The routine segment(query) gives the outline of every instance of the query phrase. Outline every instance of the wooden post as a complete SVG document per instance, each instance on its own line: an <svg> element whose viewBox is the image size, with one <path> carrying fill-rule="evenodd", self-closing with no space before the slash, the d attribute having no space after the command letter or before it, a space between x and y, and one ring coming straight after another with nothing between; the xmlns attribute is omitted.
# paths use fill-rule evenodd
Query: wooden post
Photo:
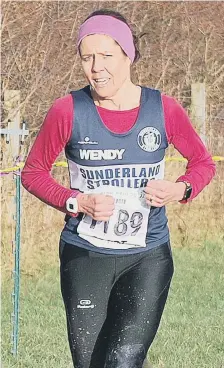
<svg viewBox="0 0 224 368"><path fill-rule="evenodd" d="M15 131L20 129L20 108L19 110L20 102L20 91L16 90L6 90L4 93L4 108L8 117L9 125L8 123L8 128L9 130L13 130ZM19 134L10 134L10 138L8 144L7 154L9 161L14 162L16 158L19 154L20 146L20 139Z"/></svg>
<svg viewBox="0 0 224 368"><path fill-rule="evenodd" d="M26 125L24 121L22 125L22 130L20 127L20 91L14 90L6 90L4 93L4 109L7 117L8 123L7 128L0 129L0 133L6 137L6 144L2 145L2 149L4 165L5 167L9 167L14 165L16 160L18 156L22 156L24 149L21 148L24 141L25 136L29 135L29 131L26 129Z"/></svg>
<svg viewBox="0 0 224 368"><path fill-rule="evenodd" d="M191 116L196 125L196 127L203 142L206 144L206 96L205 83L193 83L191 86Z"/></svg>

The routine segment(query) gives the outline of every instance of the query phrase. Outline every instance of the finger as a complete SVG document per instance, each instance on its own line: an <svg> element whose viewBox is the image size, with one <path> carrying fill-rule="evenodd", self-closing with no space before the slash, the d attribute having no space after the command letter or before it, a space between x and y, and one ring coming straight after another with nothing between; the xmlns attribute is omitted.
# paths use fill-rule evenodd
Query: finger
<svg viewBox="0 0 224 368"><path fill-rule="evenodd" d="M94 201L96 204L103 203L108 204L112 204L114 203L114 199L113 197L108 195L104 195L100 194L101 195L95 195L94 197Z"/></svg>
<svg viewBox="0 0 224 368"><path fill-rule="evenodd" d="M167 203L165 202L170 201L173 196L169 193L164 194L166 195L156 195L158 194L152 195L148 195L149 199L148 197L149 200L152 196L156 202L161 203Z"/></svg>
<svg viewBox="0 0 224 368"><path fill-rule="evenodd" d="M103 209L105 210L101 210L97 211L99 210L94 210L93 213L94 216L112 216L114 211L113 210Z"/></svg>
<svg viewBox="0 0 224 368"><path fill-rule="evenodd" d="M153 199L149 200L147 200L146 203L151 206L154 207L163 207L164 205L163 201L162 203L160 203L158 202Z"/></svg>
<svg viewBox="0 0 224 368"><path fill-rule="evenodd" d="M147 196L148 195L154 196L161 199L163 199L169 194L165 191L163 191L159 189L151 188L147 188L147 190L144 190Z"/></svg>
<svg viewBox="0 0 224 368"><path fill-rule="evenodd" d="M107 195L105 196L107 203L112 204L113 204L115 200L114 201L114 197L110 195Z"/></svg>
<svg viewBox="0 0 224 368"><path fill-rule="evenodd" d="M107 219L111 217L113 214L113 210L105 210L101 211L103 210L98 211L92 208L85 208L85 212L84 213L89 216L96 220L103 221L102 218L107 218Z"/></svg>
<svg viewBox="0 0 224 368"><path fill-rule="evenodd" d="M86 204L85 202L84 205L85 209L93 209L93 212L96 208L99 212L99 210L105 210L106 208L113 209L114 209L114 201L113 197L106 198L106 196L102 195L94 195L90 194L86 200Z"/></svg>
<svg viewBox="0 0 224 368"><path fill-rule="evenodd" d="M85 213L93 217L98 216L106 215L107 216L111 216L113 214L114 210L114 205L107 206L103 205L98 205L94 206L85 206L84 209Z"/></svg>
<svg viewBox="0 0 224 368"><path fill-rule="evenodd" d="M94 220L101 222L108 222L110 219L110 217L105 217L95 218L93 217Z"/></svg>
<svg viewBox="0 0 224 368"><path fill-rule="evenodd" d="M149 193L151 194L147 194L145 197L146 199L150 201L152 197L153 199L153 200L159 203L165 202L164 201L165 197L163 195L162 198L156 194Z"/></svg>
<svg viewBox="0 0 224 368"><path fill-rule="evenodd" d="M158 196L148 194L148 196L147 194L145 198L146 198L147 205L148 204L155 207L160 207L164 206L164 200L160 198L156 197Z"/></svg>
<svg viewBox="0 0 224 368"><path fill-rule="evenodd" d="M163 200L155 197L154 196L150 196L147 198L147 202L148 201L150 205L156 205L154 204L158 205L162 205L163 204Z"/></svg>
<svg viewBox="0 0 224 368"><path fill-rule="evenodd" d="M92 217L95 217L100 215L105 214L108 216L110 216L112 215L115 208L114 204L110 205L105 205L105 203L101 203L97 204L93 203L89 203L83 206L83 212L87 214Z"/></svg>
<svg viewBox="0 0 224 368"><path fill-rule="evenodd" d="M94 220L99 221L109 221L110 218L112 214L105 212L107 213L98 213L100 214L96 213L92 215L94 216L91 216Z"/></svg>
<svg viewBox="0 0 224 368"><path fill-rule="evenodd" d="M162 207L174 201L175 200L173 200L171 195L168 195L166 199L162 200L152 196L148 199L146 200L147 204L148 204L154 207Z"/></svg>
<svg viewBox="0 0 224 368"><path fill-rule="evenodd" d="M148 180L146 187L151 188L159 188L161 189L164 185L164 184L163 180Z"/></svg>
<svg viewBox="0 0 224 368"><path fill-rule="evenodd" d="M162 190L165 190L170 183L170 182L166 180L162 180L161 179L157 180L149 180L147 183L147 187L152 188L158 188Z"/></svg>
<svg viewBox="0 0 224 368"><path fill-rule="evenodd" d="M115 205L114 204L110 204L100 203L98 204L96 204L93 208L94 211L97 212L102 212L113 211L115 209Z"/></svg>

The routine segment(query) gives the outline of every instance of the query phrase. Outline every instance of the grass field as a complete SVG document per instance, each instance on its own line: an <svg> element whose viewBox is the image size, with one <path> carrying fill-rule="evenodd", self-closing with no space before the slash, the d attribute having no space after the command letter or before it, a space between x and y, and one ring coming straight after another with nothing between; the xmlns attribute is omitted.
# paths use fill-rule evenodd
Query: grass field
<svg viewBox="0 0 224 368"><path fill-rule="evenodd" d="M173 249L175 272L169 297L158 333L149 352L149 359L154 368L224 368L224 274L223 270L224 248L221 244L207 244L203 247L197 248L177 248ZM11 348L10 343L11 326L10 322L11 306L10 294L12 289L11 281L4 277L2 304L2 367L7 368L68 368L72 366L67 342L64 311L59 286L59 272L55 265L51 269L42 271L38 276L22 276L21 285L20 312L19 347L18 359L13 358L10 352Z"/></svg>

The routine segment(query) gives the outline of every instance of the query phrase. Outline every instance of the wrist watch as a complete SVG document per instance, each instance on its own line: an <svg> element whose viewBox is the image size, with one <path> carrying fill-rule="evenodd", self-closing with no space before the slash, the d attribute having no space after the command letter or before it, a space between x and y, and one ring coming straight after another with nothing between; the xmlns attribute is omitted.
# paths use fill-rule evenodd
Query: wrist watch
<svg viewBox="0 0 224 368"><path fill-rule="evenodd" d="M182 200L186 200L190 198L192 191L192 187L190 183L186 181L182 181L184 184L185 182L186 187L183 198L182 199Z"/></svg>
<svg viewBox="0 0 224 368"><path fill-rule="evenodd" d="M74 197L70 197L66 202L66 210L69 212L73 213L77 213L78 211L78 202L76 198Z"/></svg>

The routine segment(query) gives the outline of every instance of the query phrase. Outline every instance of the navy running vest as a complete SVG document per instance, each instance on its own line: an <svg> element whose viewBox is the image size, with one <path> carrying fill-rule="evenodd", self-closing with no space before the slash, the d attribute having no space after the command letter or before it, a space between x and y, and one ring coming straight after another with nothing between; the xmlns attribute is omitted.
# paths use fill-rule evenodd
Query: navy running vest
<svg viewBox="0 0 224 368"><path fill-rule="evenodd" d="M164 158L166 149L168 145L165 129L164 117L161 97L161 93L157 90L141 87L141 96L139 114L133 127L127 133L113 133L105 126L100 117L91 95L89 86L80 90L71 92L73 98L74 112L72 135L65 148L65 153L68 163L71 189L76 189L84 192L105 185L137 188L146 186L148 180L164 179L165 162ZM79 236L77 232L77 227L83 216L81 213L76 217L65 215L65 225L61 235L63 241L93 251L108 254L129 254L142 252L163 244L169 240L169 231L164 207L160 208L152 207L149 215L146 239L146 247L116 250L96 247Z"/></svg>

